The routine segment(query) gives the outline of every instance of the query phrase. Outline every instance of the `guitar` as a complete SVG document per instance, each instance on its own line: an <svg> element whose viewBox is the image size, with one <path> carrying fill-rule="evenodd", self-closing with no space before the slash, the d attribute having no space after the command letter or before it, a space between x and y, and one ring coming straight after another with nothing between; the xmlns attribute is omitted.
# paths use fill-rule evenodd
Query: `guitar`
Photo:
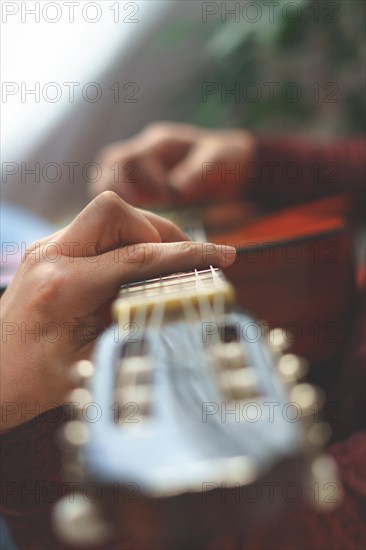
<svg viewBox="0 0 366 550"><path fill-rule="evenodd" d="M256 204L246 202L175 212L170 215L195 239L234 246L237 250L237 261L225 271L225 275L235 287L238 304L259 319L264 319L270 328L280 327L285 331L293 352L306 357L311 367L339 362L352 327L351 317L356 297L354 269L353 231L349 198L344 195L338 195L270 212L263 212Z"/></svg>
<svg viewBox="0 0 366 550"><path fill-rule="evenodd" d="M321 391L302 381L307 369L307 363L292 353L284 353L288 344L286 334L281 328L271 330L236 308L235 290L219 270L212 268L201 272L178 274L123 286L113 307L116 324L105 331L97 345L93 362L82 361L75 365L73 373L78 385L67 400L75 405L76 414L65 426L60 437L64 460L63 471L65 480L73 482L79 489L72 499L68 496L57 503L54 513L55 530L66 545L90 548L120 537L133 541L137 548L200 548L215 534L237 530L258 521L262 524L294 499L293 490L304 496L316 482L322 494L316 503L322 508L338 505L340 494L335 464L322 450L329 436L329 428L316 416L324 398ZM338 488L338 497L335 502L325 492L330 485Z"/></svg>

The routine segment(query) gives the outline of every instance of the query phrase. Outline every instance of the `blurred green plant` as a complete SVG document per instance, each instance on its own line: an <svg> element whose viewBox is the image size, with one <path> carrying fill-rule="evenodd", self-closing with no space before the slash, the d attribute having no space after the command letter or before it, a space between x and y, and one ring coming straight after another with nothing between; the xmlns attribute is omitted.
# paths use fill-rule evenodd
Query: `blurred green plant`
<svg viewBox="0 0 366 550"><path fill-rule="evenodd" d="M181 120L209 127L242 127L272 133L292 132L326 137L365 133L365 67L365 0L338 0L334 2L303 0L289 2L283 0L274 3L273 22L263 16L256 22L245 21L235 22L233 17L224 22L217 18L214 23L201 24L199 31L205 33L202 72L186 84L183 91L172 90L172 113ZM179 25L175 37L182 40L185 33L195 32L186 22ZM263 12L268 14L268 1L256 0ZM236 89L240 96L239 100L230 91ZM287 3L286 18L282 10Z"/></svg>

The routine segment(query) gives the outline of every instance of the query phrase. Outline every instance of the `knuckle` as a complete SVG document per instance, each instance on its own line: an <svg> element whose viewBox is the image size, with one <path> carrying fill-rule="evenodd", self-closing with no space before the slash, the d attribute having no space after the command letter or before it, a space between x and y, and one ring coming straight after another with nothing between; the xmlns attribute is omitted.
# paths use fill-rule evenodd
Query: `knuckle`
<svg viewBox="0 0 366 550"><path fill-rule="evenodd" d="M38 242L34 242L29 245L26 248L22 258L22 262L26 271L31 270L36 262L37 254L37 252L39 257L40 247L40 243Z"/></svg>
<svg viewBox="0 0 366 550"><path fill-rule="evenodd" d="M101 193L94 199L94 203L100 211L104 214L109 217L118 210L120 214L121 208L124 208L125 203L124 202L117 193L111 190L106 190Z"/></svg>
<svg viewBox="0 0 366 550"><path fill-rule="evenodd" d="M186 242L183 242L178 245L182 252L188 255L195 255L201 251L202 247L201 243L193 242L188 242L190 241Z"/></svg>
<svg viewBox="0 0 366 550"><path fill-rule="evenodd" d="M168 122L153 122L146 127L143 133L147 138L157 140L164 139L171 135L174 125Z"/></svg>
<svg viewBox="0 0 366 550"><path fill-rule="evenodd" d="M161 246L157 243L143 243L135 245L134 256L134 260L137 264L141 266L152 265L159 263L162 254L162 250Z"/></svg>
<svg viewBox="0 0 366 550"><path fill-rule="evenodd" d="M99 152L97 158L102 164L105 163L110 162L118 158L123 155L126 145L122 142L118 142L110 144L103 147Z"/></svg>

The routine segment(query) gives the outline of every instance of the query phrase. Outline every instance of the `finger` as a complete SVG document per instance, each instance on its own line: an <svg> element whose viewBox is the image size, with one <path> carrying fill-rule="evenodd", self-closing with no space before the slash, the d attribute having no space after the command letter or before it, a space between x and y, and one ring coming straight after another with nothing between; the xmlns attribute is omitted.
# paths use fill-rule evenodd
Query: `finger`
<svg viewBox="0 0 366 550"><path fill-rule="evenodd" d="M236 254L235 248L207 243L178 242L180 243L156 243L140 244L123 248L101 255L96 262L88 265L83 259L78 260L80 290L89 301L94 299L94 307L99 307L115 296L121 284L149 279L176 272L188 271L207 268L211 265L224 268L228 266L234 262Z"/></svg>
<svg viewBox="0 0 366 550"><path fill-rule="evenodd" d="M160 162L159 158L150 153L148 153L140 158L140 163L142 176L142 180L148 187L152 188L156 188L157 190L161 190L165 183L167 175L167 171L162 162Z"/></svg>
<svg viewBox="0 0 366 550"><path fill-rule="evenodd" d="M146 153L136 156L134 162L129 164L129 174L125 170L120 182L112 188L129 203L136 206L147 204L160 203L166 201L168 195L166 183L167 177L167 171L160 159L152 154L153 153Z"/></svg>
<svg viewBox="0 0 366 550"><path fill-rule="evenodd" d="M202 159L209 159L211 151L209 147L205 148L199 147L192 150L183 161L178 164L172 169L168 175L168 185L173 189L186 201L193 201L191 200L206 198L207 188L203 179L203 174L204 164ZM208 163L206 160L205 164L207 167Z"/></svg>
<svg viewBox="0 0 366 550"><path fill-rule="evenodd" d="M144 210L139 210L150 222L158 231L163 242L171 242L188 241L190 240L189 236L184 233L179 227L170 220L161 217L154 213Z"/></svg>
<svg viewBox="0 0 366 550"><path fill-rule="evenodd" d="M62 254L68 256L72 255L76 257L85 256L95 256L125 245L142 242L161 242L160 233L142 213L125 202L115 192L107 191L95 198L64 230L60 232L55 242L60 246Z"/></svg>
<svg viewBox="0 0 366 550"><path fill-rule="evenodd" d="M186 124L167 122L160 122L151 125L135 138L134 143L135 150L141 157L146 154L150 154L160 159L165 167L170 168L185 157L190 149L200 138L203 132L202 128Z"/></svg>

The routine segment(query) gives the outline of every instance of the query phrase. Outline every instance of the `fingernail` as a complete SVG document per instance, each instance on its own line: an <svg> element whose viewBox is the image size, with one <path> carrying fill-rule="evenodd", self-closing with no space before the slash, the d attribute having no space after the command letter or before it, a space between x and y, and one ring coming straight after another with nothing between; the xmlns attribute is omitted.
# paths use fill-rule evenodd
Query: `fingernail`
<svg viewBox="0 0 366 550"><path fill-rule="evenodd" d="M226 245L222 245L221 248L221 254L223 263L223 267L231 265L235 260L236 256L236 250L234 247Z"/></svg>

